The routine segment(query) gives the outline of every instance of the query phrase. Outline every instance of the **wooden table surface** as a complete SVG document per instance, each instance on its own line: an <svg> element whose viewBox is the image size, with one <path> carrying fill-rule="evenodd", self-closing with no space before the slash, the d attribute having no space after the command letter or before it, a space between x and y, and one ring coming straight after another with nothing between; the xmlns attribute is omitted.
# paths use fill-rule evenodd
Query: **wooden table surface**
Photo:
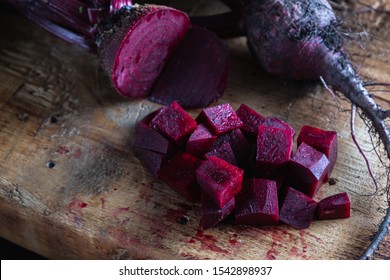
<svg viewBox="0 0 390 280"><path fill-rule="evenodd" d="M266 116L276 116L288 121L298 132L303 123L337 131L339 136L339 158L332 176L337 184L323 186L316 196L316 200L340 192L348 192L352 205L351 219L313 222L308 230L296 230L287 226L263 227L237 226L226 223L205 231L199 231L199 205L186 203L159 180L154 179L143 167L134 155L132 147L135 124L144 116L160 106L147 100L129 100L117 95L104 73L99 70L97 58L54 37L16 13L2 7L0 17L0 236L49 258L58 259L123 259L127 258L166 259L357 259L370 242L384 214L387 203L384 189L380 189L376 195L367 195L375 191L363 160L350 136L350 104L341 98L339 106L330 94L317 82L290 82L265 74L256 64L246 46L245 37L227 40L232 60L231 75L224 97L218 103L230 102L235 109L243 102ZM363 11L358 14L359 26L372 34L364 44L349 44L348 49L364 80L390 82L390 25L389 14ZM357 139L365 150L382 188L386 183L385 170L373 151L368 131L361 119L356 118ZM383 107L389 108L390 102L389 93L383 88L369 88ZM372 258L390 259L390 239L388 235ZM188 217L188 223L184 224L179 222L183 216ZM196 116L199 110L192 110L189 114Z"/></svg>

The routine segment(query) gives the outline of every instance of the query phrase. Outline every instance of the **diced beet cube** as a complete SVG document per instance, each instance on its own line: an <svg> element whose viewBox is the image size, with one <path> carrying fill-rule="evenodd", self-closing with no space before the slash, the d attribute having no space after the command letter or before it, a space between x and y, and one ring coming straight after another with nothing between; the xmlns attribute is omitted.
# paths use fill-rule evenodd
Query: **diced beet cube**
<svg viewBox="0 0 390 280"><path fill-rule="evenodd" d="M235 206L235 198L233 198L227 202L223 208L221 208L202 190L201 199L201 219L200 224L203 230L212 227L217 224L223 220L232 213Z"/></svg>
<svg viewBox="0 0 390 280"><path fill-rule="evenodd" d="M306 144L302 143L297 150L295 154L290 161L288 168L288 172L289 183L294 187L299 190L303 193L310 197L313 197L323 183L325 178L328 173L329 167L329 161L325 155Z"/></svg>
<svg viewBox="0 0 390 280"><path fill-rule="evenodd" d="M276 183L270 180L254 178L252 179L245 180L241 191L236 196L235 217L235 221L237 224L264 225L268 225L277 224L279 219L279 212L277 188Z"/></svg>
<svg viewBox="0 0 390 280"><path fill-rule="evenodd" d="M178 103L174 102L169 106L162 108L158 113L152 120L150 125L155 129L173 141L178 145L181 145L186 138L188 136L196 129L197 125L195 121Z"/></svg>
<svg viewBox="0 0 390 280"><path fill-rule="evenodd" d="M200 186L213 200L220 208L224 207L229 200L230 200L241 190L243 177L243 170L235 166L230 164L223 160L214 156L211 156L196 171L197 177L198 182Z"/></svg>
<svg viewBox="0 0 390 280"><path fill-rule="evenodd" d="M169 140L161 134L143 122L139 122L137 126L135 138L134 146L160 153L170 155L175 149L175 144Z"/></svg>
<svg viewBox="0 0 390 280"><path fill-rule="evenodd" d="M202 158L204 154L208 152L211 148L213 144L217 137L211 133L207 127L202 124L199 124L195 130L191 135L187 143L186 152L195 156L199 158Z"/></svg>
<svg viewBox="0 0 390 280"><path fill-rule="evenodd" d="M163 108L164 107L162 107L158 108L158 109L151 112L144 117L143 118L140 122L141 122L149 126L150 126L150 124L152 120Z"/></svg>
<svg viewBox="0 0 390 280"><path fill-rule="evenodd" d="M319 151L327 156L328 160L330 161L329 170L327 175L324 182L328 182L331 173L336 163L337 159L338 147L337 132L333 131L326 131L318 128L307 126L303 126L301 129L297 139L298 146L303 142Z"/></svg>
<svg viewBox="0 0 390 280"><path fill-rule="evenodd" d="M278 118L274 117L268 117L263 121L262 126L272 127L284 129L290 130L292 134L292 136L293 138L295 134L295 130L287 123Z"/></svg>
<svg viewBox="0 0 390 280"><path fill-rule="evenodd" d="M280 221L297 229L304 229L309 227L314 216L317 206L317 202L295 189L290 187L287 187L285 196L280 209L279 217Z"/></svg>
<svg viewBox="0 0 390 280"><path fill-rule="evenodd" d="M349 218L350 216L350 201L347 193L343 192L345 193L341 193L327 197L323 199L318 203L317 208L317 218L320 220L332 219L336 219Z"/></svg>
<svg viewBox="0 0 390 280"><path fill-rule="evenodd" d="M235 156L231 146L228 142L224 142L226 143L223 143L214 149L209 152L205 154L205 158L207 159L212 156L214 156L224 160L225 161L233 165L238 166L238 164Z"/></svg>
<svg viewBox="0 0 390 280"><path fill-rule="evenodd" d="M256 154L256 167L259 175L264 176L268 175L278 168L279 168L288 163L291 157L292 152L293 148L293 140L292 135L290 130L274 127L259 126L258 130Z"/></svg>
<svg viewBox="0 0 390 280"><path fill-rule="evenodd" d="M201 166L202 162L201 160L189 154L179 151L167 162L162 166L157 175L161 178L161 180L186 199L190 202L198 202L200 199L200 188L197 182L196 175L196 171L200 165Z"/></svg>
<svg viewBox="0 0 390 280"><path fill-rule="evenodd" d="M220 135L241 127L244 125L230 104L226 103L224 104L218 105L211 107L203 109L197 119L198 122L206 123L210 127L212 131L215 135Z"/></svg>
<svg viewBox="0 0 390 280"><path fill-rule="evenodd" d="M246 138L243 134L240 129L234 129L234 130L218 137L214 143L212 149L217 149L225 143L229 143L232 149L236 159L239 164L241 164L247 160L250 154L251 150L251 146Z"/></svg>
<svg viewBox="0 0 390 280"><path fill-rule="evenodd" d="M239 117L243 123L242 130L242 131L248 135L252 135L253 136L257 135L258 131L258 126L262 124L266 118L261 115L251 108L244 104L242 104L237 110L236 112Z"/></svg>
<svg viewBox="0 0 390 280"><path fill-rule="evenodd" d="M162 154L157 152L146 149L145 149L138 147L134 147L136 155L141 161L148 171L153 174L157 179L158 175L158 172L163 164L168 160L168 156L166 154Z"/></svg>

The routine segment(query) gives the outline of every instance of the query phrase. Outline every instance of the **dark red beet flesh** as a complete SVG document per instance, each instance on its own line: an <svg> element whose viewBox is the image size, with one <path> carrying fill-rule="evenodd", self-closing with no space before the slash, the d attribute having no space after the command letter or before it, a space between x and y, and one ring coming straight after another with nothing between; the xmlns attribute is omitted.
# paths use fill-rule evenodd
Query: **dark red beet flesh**
<svg viewBox="0 0 390 280"><path fill-rule="evenodd" d="M337 160L337 155L338 145L337 136L337 132L333 131L327 131L317 128L309 126L303 126L301 129L297 139L298 146L303 142L321 152L325 154L330 162L329 169L328 173L324 181L328 182L329 178Z"/></svg>
<svg viewBox="0 0 390 280"><path fill-rule="evenodd" d="M258 131L258 126L262 124L264 122L265 118L254 110L245 104L241 104L241 106L237 109L236 113L243 123L243 125L241 129L245 134L249 136L253 136L257 135Z"/></svg>
<svg viewBox="0 0 390 280"><path fill-rule="evenodd" d="M278 128L285 129L290 131L292 135L293 138L295 134L295 130L287 123L278 118L274 117L268 117L262 122L262 126Z"/></svg>
<svg viewBox="0 0 390 280"><path fill-rule="evenodd" d="M313 197L323 183L328 172L329 168L329 161L325 155L304 143L302 143L297 150L297 151L290 161L288 168L287 174L289 182L291 185L299 190L303 193L310 197Z"/></svg>
<svg viewBox="0 0 390 280"><path fill-rule="evenodd" d="M257 226L264 225L270 225L277 224L279 220L279 213L278 200L277 187L274 181L262 179L245 179L241 191L236 195L235 220L236 224L248 224Z"/></svg>
<svg viewBox="0 0 390 280"><path fill-rule="evenodd" d="M214 156L224 160L225 161L233 165L238 166L238 163L234 154L233 150L231 146L228 142L224 142L226 143L223 143L217 147L216 147L209 152L205 154L205 158L207 159L212 156Z"/></svg>
<svg viewBox="0 0 390 280"><path fill-rule="evenodd" d="M162 108L158 113L152 120L150 125L155 129L173 141L178 145L182 145L188 136L196 129L197 125L195 121L178 103L174 102L169 106Z"/></svg>
<svg viewBox="0 0 390 280"><path fill-rule="evenodd" d="M175 145L169 140L154 129L149 126L143 122L140 122L137 127L135 138L134 146L167 155L172 153L175 149Z"/></svg>
<svg viewBox="0 0 390 280"><path fill-rule="evenodd" d="M198 116L197 121L206 123L210 127L212 131L215 135L221 135L233 130L239 128L243 126L242 122L230 104L226 103L203 109L200 115Z"/></svg>
<svg viewBox="0 0 390 280"><path fill-rule="evenodd" d="M135 152L137 156L142 162L145 167L153 176L157 178L158 176L158 172L163 164L168 160L168 156L165 154L163 154L153 151L139 147L134 147Z"/></svg>
<svg viewBox="0 0 390 280"><path fill-rule="evenodd" d="M217 137L217 136L213 135L207 127L200 123L191 135L187 143L186 150L186 152L195 156L199 158L203 158L203 155L209 151Z"/></svg>
<svg viewBox="0 0 390 280"><path fill-rule="evenodd" d="M323 199L318 203L317 208L317 219L322 220L332 219L336 219L349 218L350 216L350 201L347 193L343 192L345 193L341 193L327 197Z"/></svg>
<svg viewBox="0 0 390 280"><path fill-rule="evenodd" d="M193 26L188 32L186 36L181 43L175 50L156 83L153 89L150 97L152 101L168 105L175 101L185 108L203 108L216 101L222 96L228 82L230 59L228 49L214 33L202 28Z"/></svg>
<svg viewBox="0 0 390 280"><path fill-rule="evenodd" d="M200 186L204 192L208 194L213 201L221 208L225 206L228 201L230 200L241 190L243 177L243 170L233 165L232 165L221 159L213 156L211 156L198 168L196 172L197 176L197 180Z"/></svg>
<svg viewBox="0 0 390 280"><path fill-rule="evenodd" d="M261 125L258 129L257 143L256 152L256 167L258 174L265 176L269 175L276 169L281 167L289 162L292 152L293 147L293 143L292 134L290 130L274 127L267 127Z"/></svg>
<svg viewBox="0 0 390 280"><path fill-rule="evenodd" d="M314 200L295 189L290 187L287 187L284 199L281 206L279 216L279 220L297 229L304 229L309 227L313 219L316 210L317 204Z"/></svg>
<svg viewBox="0 0 390 280"><path fill-rule="evenodd" d="M235 199L233 198L226 203L224 207L220 208L207 194L202 191L201 198L201 217L200 224L203 230L214 226L223 220L232 213L235 206Z"/></svg>
<svg viewBox="0 0 390 280"><path fill-rule="evenodd" d="M113 24L112 28L102 33L100 41L98 45L104 68L109 75L117 91L124 96L133 97L144 97L148 95L160 74L164 66L174 50L182 40L190 27L190 22L188 16L182 12L168 7L151 5L138 5L129 10L123 9L119 11L116 20L118 24Z"/></svg>
<svg viewBox="0 0 390 280"><path fill-rule="evenodd" d="M200 189L197 183L196 175L196 171L200 165L201 166L202 162L201 160L189 154L179 151L167 162L163 165L158 172L158 175L164 183L165 183L183 197L190 202L198 202L200 199Z"/></svg>

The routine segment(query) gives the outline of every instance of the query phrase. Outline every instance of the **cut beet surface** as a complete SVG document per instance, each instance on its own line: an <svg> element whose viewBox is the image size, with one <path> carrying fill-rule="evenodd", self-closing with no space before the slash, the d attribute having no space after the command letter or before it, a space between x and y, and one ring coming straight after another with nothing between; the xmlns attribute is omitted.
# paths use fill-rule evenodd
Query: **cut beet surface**
<svg viewBox="0 0 390 280"><path fill-rule="evenodd" d="M203 108L216 101L222 96L226 87L229 75L230 63L230 56L227 48L215 34L205 29L199 27L193 26L189 31L183 41L175 50L159 78L151 94L151 100L160 103L167 105L175 101L185 108Z"/></svg>
<svg viewBox="0 0 390 280"><path fill-rule="evenodd" d="M243 123L243 125L241 129L247 136L253 136L257 135L258 131L258 126L262 124L266 118L261 115L251 108L244 104L242 104L237 110L236 112L239 117Z"/></svg>
<svg viewBox="0 0 390 280"><path fill-rule="evenodd" d="M309 126L303 126L301 129L297 139L298 147L301 143L305 143L308 145L325 154L330 162L329 169L328 173L324 181L328 182L331 173L336 163L337 159L338 142L337 137L337 132L333 131L327 131L317 128Z"/></svg>
<svg viewBox="0 0 390 280"><path fill-rule="evenodd" d="M295 154L289 163L287 172L288 180L289 184L308 196L313 197L323 183L328 173L329 167L329 161L325 155L304 143L302 143L297 150Z"/></svg>
<svg viewBox="0 0 390 280"><path fill-rule="evenodd" d="M273 127L282 129L286 129L290 131L292 135L293 138L295 134L295 130L287 123L278 118L274 117L268 117L263 121L262 126Z"/></svg>
<svg viewBox="0 0 390 280"><path fill-rule="evenodd" d="M341 193L327 197L323 199L318 203L317 208L317 219L322 220L332 219L336 219L349 218L350 216L350 201L347 193L343 192L345 193Z"/></svg>
<svg viewBox="0 0 390 280"><path fill-rule="evenodd" d="M217 136L213 135L207 127L202 124L200 124L191 135L187 143L186 150L186 152L195 156L199 158L203 158L203 155L209 151L217 137Z"/></svg>
<svg viewBox="0 0 390 280"><path fill-rule="evenodd" d="M234 154L233 150L231 146L228 142L224 142L226 143L223 143L217 147L216 147L209 152L205 154L205 158L207 159L212 156L214 156L224 160L225 161L233 165L238 166L238 163Z"/></svg>
<svg viewBox="0 0 390 280"><path fill-rule="evenodd" d="M192 132L196 129L197 125L195 121L178 103L174 102L169 106L162 108L158 114L153 118L150 124L152 127L173 141L179 146L183 144L187 139Z"/></svg>
<svg viewBox="0 0 390 280"><path fill-rule="evenodd" d="M256 151L256 163L257 173L261 176L266 176L270 175L273 171L281 167L289 162L292 153L293 147L293 141L291 131L283 128L273 127L259 126L258 131Z"/></svg>
<svg viewBox="0 0 390 280"><path fill-rule="evenodd" d="M276 184L274 181L262 179L249 179L245 180L241 191L236 195L235 220L236 224L248 224L257 226L266 225L273 225L278 223L279 219L279 212L277 188Z"/></svg>
<svg viewBox="0 0 390 280"><path fill-rule="evenodd" d="M290 187L287 187L284 199L281 206L279 216L280 221L297 229L304 229L309 227L314 217L317 205L317 202L295 189Z"/></svg>
<svg viewBox="0 0 390 280"><path fill-rule="evenodd" d="M135 5L129 10L123 9L118 12L118 16L113 15L112 22L114 23L112 28L102 33L98 43L102 60L103 67L110 77L117 91L124 96L133 97L144 97L150 94L152 88L171 55L187 33L191 25L188 16L183 12L168 7L152 5Z"/></svg>
<svg viewBox="0 0 390 280"><path fill-rule="evenodd" d="M226 103L224 104L218 105L211 107L203 109L199 116L198 115L197 121L201 123L206 123L211 129L214 134L218 136L243 126L242 122L230 104Z"/></svg>
<svg viewBox="0 0 390 280"><path fill-rule="evenodd" d="M201 199L201 219L200 224L203 230L214 226L223 220L232 213L235 206L235 199L233 198L227 202L223 208L221 208L202 190Z"/></svg>
<svg viewBox="0 0 390 280"><path fill-rule="evenodd" d="M200 188L198 184L197 185L196 171L200 165L201 166L202 162L201 160L189 154L179 151L167 162L162 166L158 173L158 175L164 183L165 183L179 194L190 202L198 202L200 199Z"/></svg>
<svg viewBox="0 0 390 280"><path fill-rule="evenodd" d="M145 167L153 176L157 178L158 176L158 172L163 164L168 160L168 156L166 154L162 154L157 152L146 149L145 149L138 147L134 147L136 155L142 162Z"/></svg>
<svg viewBox="0 0 390 280"><path fill-rule="evenodd" d="M230 200L241 190L243 177L243 170L233 165L232 165L221 159L213 156L211 156L198 168L196 172L197 176L197 180L200 186L220 208L224 207L229 200Z"/></svg>

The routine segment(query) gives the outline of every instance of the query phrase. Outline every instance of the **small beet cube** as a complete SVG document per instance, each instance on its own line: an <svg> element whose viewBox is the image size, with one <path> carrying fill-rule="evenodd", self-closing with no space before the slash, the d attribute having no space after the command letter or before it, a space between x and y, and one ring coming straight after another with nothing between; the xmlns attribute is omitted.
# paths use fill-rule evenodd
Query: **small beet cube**
<svg viewBox="0 0 390 280"><path fill-rule="evenodd" d="M236 195L235 220L236 224L265 225L277 224L279 219L279 212L277 188L275 181L255 178L256 179L251 179L245 180L241 191Z"/></svg>
<svg viewBox="0 0 390 280"><path fill-rule="evenodd" d="M258 132L258 126L262 124L266 118L261 115L251 108L244 104L242 104L237 110L236 112L239 117L243 123L242 130L247 135L255 136Z"/></svg>
<svg viewBox="0 0 390 280"><path fill-rule="evenodd" d="M293 139L290 130L274 127L259 126L258 131L257 141L256 160L256 167L259 175L263 176L268 175L278 168L288 163L290 159L292 153L293 147Z"/></svg>
<svg viewBox="0 0 390 280"><path fill-rule="evenodd" d="M267 117L263 122L262 124L263 126L279 128L288 130L292 133L292 137L294 137L295 133L295 130L287 123L278 118L274 117Z"/></svg>
<svg viewBox="0 0 390 280"><path fill-rule="evenodd" d="M230 164L223 160L214 156L210 156L205 163L204 163L197 169L196 173L198 182L200 186L213 200L220 208L223 208L229 200L230 200L241 190L243 177L243 170L235 166Z"/></svg>
<svg viewBox="0 0 390 280"><path fill-rule="evenodd" d="M350 216L350 201L347 193L343 192L345 193L341 193L327 197L323 199L318 203L317 208L317 218L320 220L332 219L336 219L349 218Z"/></svg>
<svg viewBox="0 0 390 280"><path fill-rule="evenodd" d="M150 124L152 120L163 108L163 107L158 108L160 109L155 110L148 114L144 117L143 118L140 122L141 122L149 126L150 126Z"/></svg>
<svg viewBox="0 0 390 280"><path fill-rule="evenodd" d="M158 172L163 164L168 160L168 156L166 154L162 154L157 152L146 149L145 149L138 147L134 147L136 155L142 162L148 171L153 174L157 179L158 175Z"/></svg>
<svg viewBox="0 0 390 280"><path fill-rule="evenodd" d="M197 125L195 121L178 103L174 102L169 106L162 108L152 120L150 125L155 129L173 141L178 145L181 145L186 138L188 136L196 129Z"/></svg>
<svg viewBox="0 0 390 280"><path fill-rule="evenodd" d="M203 109L199 116L197 117L198 122L204 122L211 128L212 132L216 135L220 135L241 127L244 125L230 104L226 103L224 104L218 105L211 107Z"/></svg>
<svg viewBox="0 0 390 280"><path fill-rule="evenodd" d="M322 130L318 128L307 126L303 126L301 129L297 139L298 146L303 142L319 151L327 156L328 160L330 161L329 170L327 175L324 182L328 182L331 173L336 163L337 159L337 151L338 147L337 132L333 131L328 131Z"/></svg>
<svg viewBox="0 0 390 280"><path fill-rule="evenodd" d="M202 124L199 124L195 130L191 135L187 143L186 152L195 156L199 158L202 158L204 154L208 152L211 148L213 144L217 137L211 133L207 127Z"/></svg>
<svg viewBox="0 0 390 280"><path fill-rule="evenodd" d="M197 182L196 175L196 171L200 165L201 166L202 162L201 160L189 154L179 151L166 163L162 166L157 175L161 178L161 180L186 199L190 202L198 202L200 199L200 188Z"/></svg>
<svg viewBox="0 0 390 280"><path fill-rule="evenodd" d="M284 199L281 206L279 215L279 219L286 224L291 226L297 229L304 229L309 227L314 216L317 206L317 202L295 189L290 187L287 187Z"/></svg>
<svg viewBox="0 0 390 280"><path fill-rule="evenodd" d="M251 146L246 138L243 134L240 129L234 129L234 130L218 137L214 143L212 149L217 149L225 143L229 143L233 151L235 157L238 163L241 164L245 162L248 158L251 152Z"/></svg>
<svg viewBox="0 0 390 280"><path fill-rule="evenodd" d="M238 166L238 164L235 156L231 146L228 142L226 142L222 144L209 152L205 154L205 158L207 159L212 156L214 156L224 160L225 161L233 165Z"/></svg>
<svg viewBox="0 0 390 280"><path fill-rule="evenodd" d="M325 155L306 144L302 143L297 150L295 154L290 161L287 174L288 174L289 183L297 189L308 196L313 197L323 183L325 178L328 173L329 167L329 161Z"/></svg>
<svg viewBox="0 0 390 280"><path fill-rule="evenodd" d="M235 199L233 198L227 202L223 208L221 208L202 190L201 201L201 220L200 222L202 229L206 229L212 227L217 224L223 220L232 213L235 206Z"/></svg>

